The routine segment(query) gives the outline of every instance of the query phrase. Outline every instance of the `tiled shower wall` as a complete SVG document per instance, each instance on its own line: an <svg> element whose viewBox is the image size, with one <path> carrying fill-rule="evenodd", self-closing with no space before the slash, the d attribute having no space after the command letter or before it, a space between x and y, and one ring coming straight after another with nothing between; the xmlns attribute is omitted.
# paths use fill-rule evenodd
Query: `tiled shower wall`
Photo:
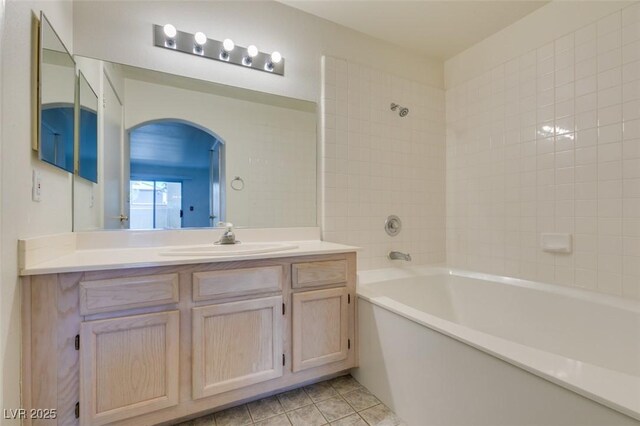
<svg viewBox="0 0 640 426"><path fill-rule="evenodd" d="M500 65L485 73L447 90L447 260L449 264L474 270L585 288L640 299L640 2L631 6ZM560 232L573 234L573 254L549 254L539 249L540 233Z"/></svg>
<svg viewBox="0 0 640 426"><path fill-rule="evenodd" d="M321 138L321 195L323 239L363 247L358 255L359 269L381 268L389 265L386 255L391 249L409 252L417 264L445 262L445 136L444 91L407 80L341 59L324 57L322 63ZM397 237L389 237L384 230L384 220L391 214L399 215L404 227ZM410 109L409 115L403 118L389 109L392 101Z"/></svg>

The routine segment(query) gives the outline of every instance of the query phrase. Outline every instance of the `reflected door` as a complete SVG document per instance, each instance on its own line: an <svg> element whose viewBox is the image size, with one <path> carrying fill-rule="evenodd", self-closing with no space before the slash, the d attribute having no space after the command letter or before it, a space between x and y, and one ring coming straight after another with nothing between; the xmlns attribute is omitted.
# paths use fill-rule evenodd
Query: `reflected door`
<svg viewBox="0 0 640 426"><path fill-rule="evenodd" d="M183 215L182 206L182 182L168 182L148 180L132 180L130 184L130 225L131 229L177 229L182 227L182 219Z"/></svg>
<svg viewBox="0 0 640 426"><path fill-rule="evenodd" d="M104 156L104 229L123 229L129 227L128 215L128 209L124 201L122 158L123 130L123 106L105 73L105 81L103 95L104 119Z"/></svg>

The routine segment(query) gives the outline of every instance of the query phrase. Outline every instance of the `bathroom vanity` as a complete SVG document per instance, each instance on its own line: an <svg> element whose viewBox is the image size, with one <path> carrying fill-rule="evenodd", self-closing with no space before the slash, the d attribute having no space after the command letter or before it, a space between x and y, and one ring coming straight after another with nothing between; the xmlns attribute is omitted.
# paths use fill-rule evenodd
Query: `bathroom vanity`
<svg viewBox="0 0 640 426"><path fill-rule="evenodd" d="M110 424L127 425L172 424L178 419L236 404L343 372L357 365L355 337L355 301L356 259L355 248L317 241L282 252L218 257L188 256L159 256L153 249L91 250L71 252L57 260L41 263L47 267L23 268L23 402L26 409L57 409L57 418L48 420L33 419L25 424L94 425Z"/></svg>

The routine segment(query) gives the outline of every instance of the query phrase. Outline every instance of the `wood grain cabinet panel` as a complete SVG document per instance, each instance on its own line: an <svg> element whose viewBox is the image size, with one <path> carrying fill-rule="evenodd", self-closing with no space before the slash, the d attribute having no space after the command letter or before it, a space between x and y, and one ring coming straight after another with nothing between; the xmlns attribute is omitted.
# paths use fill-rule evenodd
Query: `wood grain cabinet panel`
<svg viewBox="0 0 640 426"><path fill-rule="evenodd" d="M192 391L194 399L211 396L283 376L282 356L283 352L282 323L282 296L264 298L192 308L193 351L192 378Z"/></svg>
<svg viewBox="0 0 640 426"><path fill-rule="evenodd" d="M134 308L154 306L178 302L178 274L161 274L136 277L131 277L89 281L81 281L80 286L80 314L85 315L123 310Z"/></svg>
<svg viewBox="0 0 640 426"><path fill-rule="evenodd" d="M298 288L314 287L334 284L346 284L347 280L347 260L329 260L322 261L299 263L292 264L292 288Z"/></svg>
<svg viewBox="0 0 640 426"><path fill-rule="evenodd" d="M81 323L80 374L80 408L82 425L101 425L166 408L178 404L179 346L179 311L157 313L86 322Z"/></svg>
<svg viewBox="0 0 640 426"><path fill-rule="evenodd" d="M346 359L348 354L348 328L349 324L348 295L348 288L334 288L332 289L310 291L293 294L293 321L292 325L293 355L293 371L295 372Z"/></svg>
<svg viewBox="0 0 640 426"><path fill-rule="evenodd" d="M282 291L283 282L283 266L266 266L264 267L247 268L201 272L197 272L193 274L193 297L194 301L198 301L229 297Z"/></svg>

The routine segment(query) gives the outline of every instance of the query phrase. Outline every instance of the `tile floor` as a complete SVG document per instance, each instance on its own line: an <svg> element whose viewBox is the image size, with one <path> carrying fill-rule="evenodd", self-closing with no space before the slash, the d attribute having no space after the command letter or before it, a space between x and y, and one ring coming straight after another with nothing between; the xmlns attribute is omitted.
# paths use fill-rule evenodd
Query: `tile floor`
<svg viewBox="0 0 640 426"><path fill-rule="evenodd" d="M272 426L317 426L324 425L347 426L387 426L406 425L397 416L351 376L347 375L293 390L182 423L176 426L240 426L249 425Z"/></svg>

